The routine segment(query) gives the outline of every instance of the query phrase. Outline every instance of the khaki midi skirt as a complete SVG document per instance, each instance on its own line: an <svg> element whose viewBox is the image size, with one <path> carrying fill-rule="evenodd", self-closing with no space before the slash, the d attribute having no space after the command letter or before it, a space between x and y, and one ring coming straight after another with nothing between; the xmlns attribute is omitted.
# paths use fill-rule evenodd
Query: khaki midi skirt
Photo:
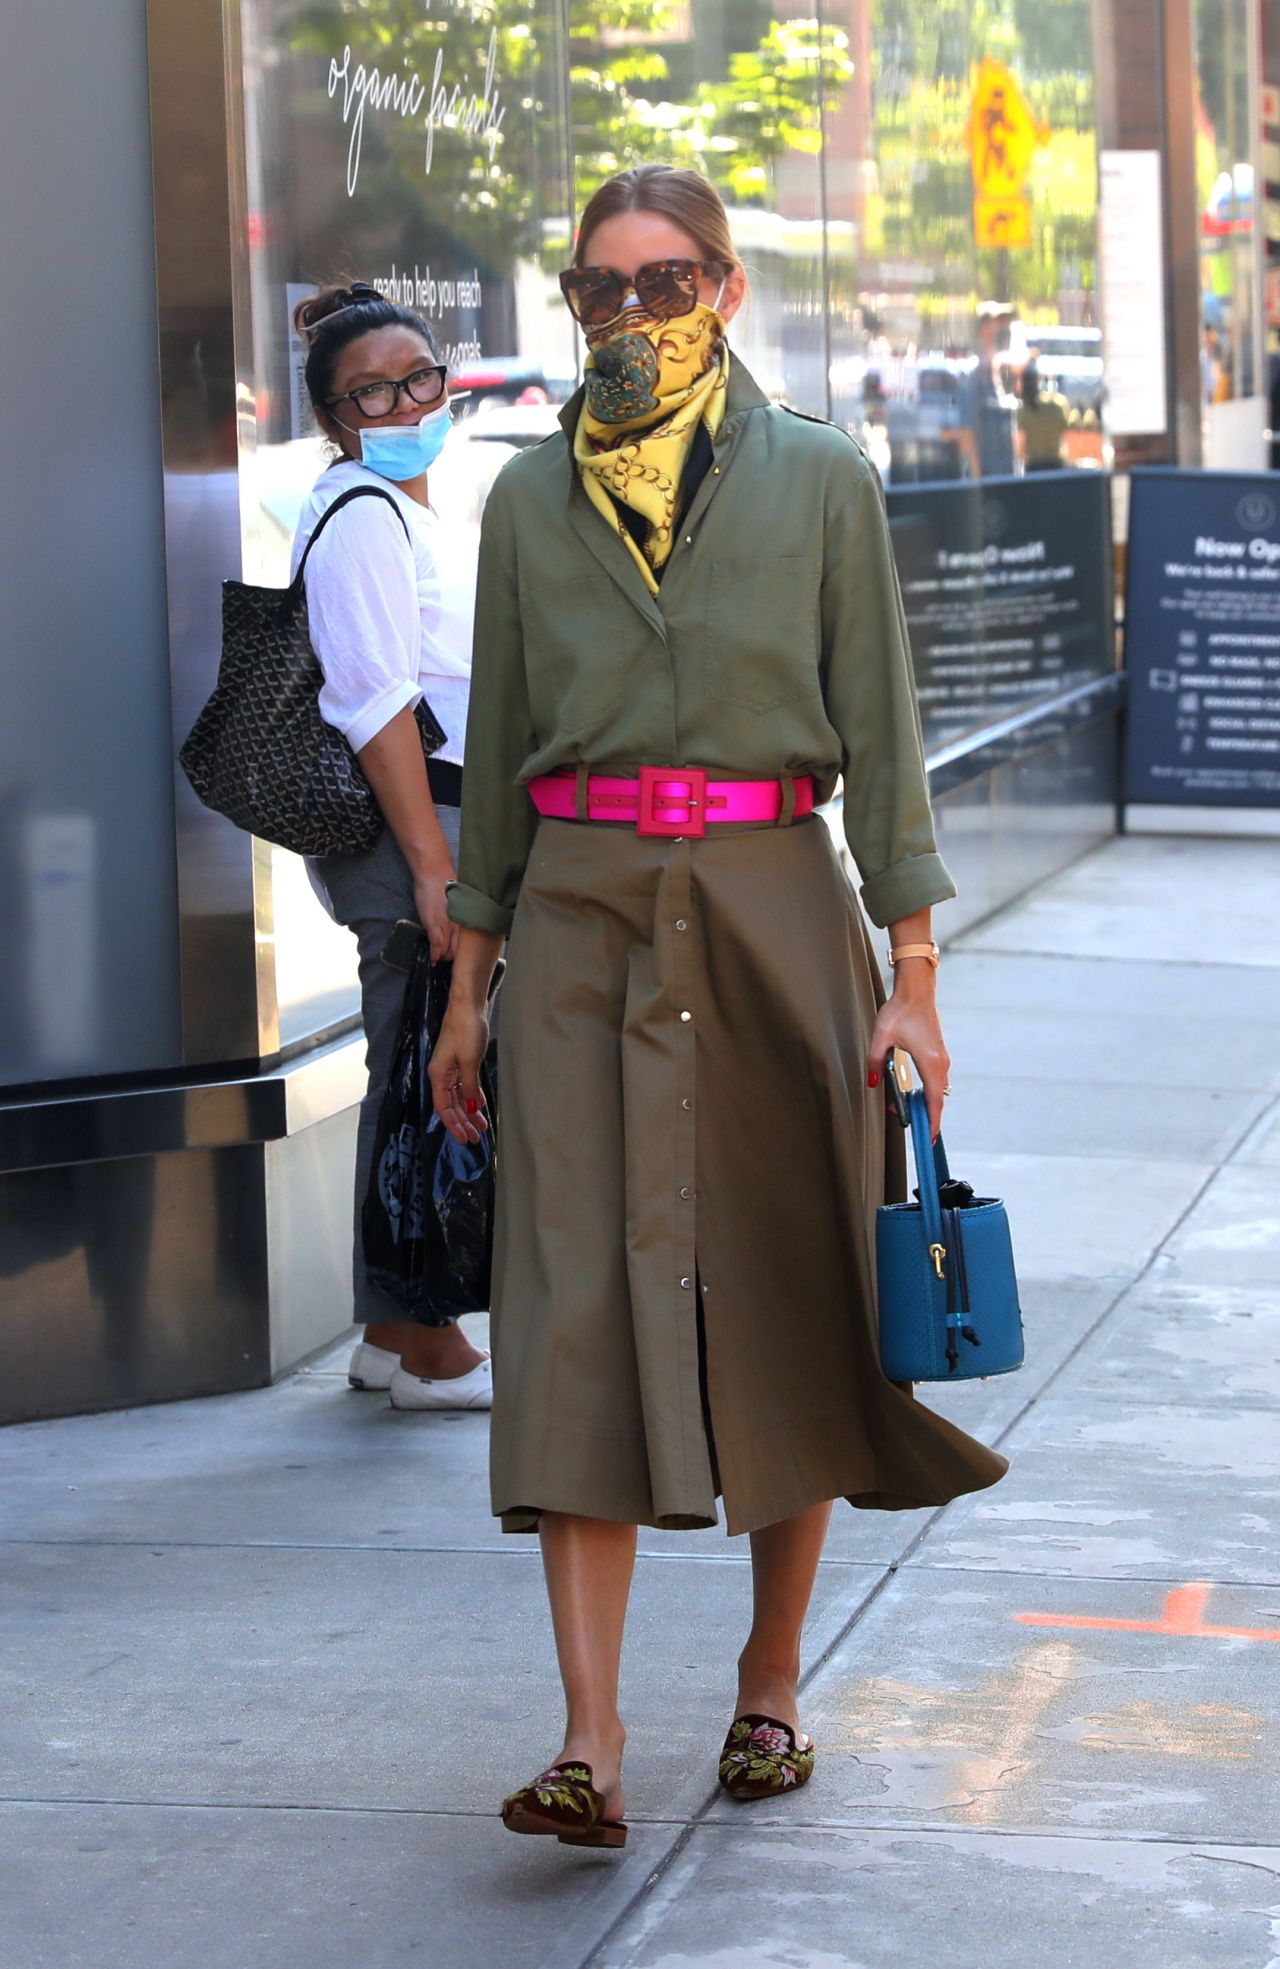
<svg viewBox="0 0 1280 1969"><path fill-rule="evenodd" d="M933 1506L999 1481L1007 1463L883 1377L878 1356L873 1254L876 1206L905 1196L904 1141L887 1133L883 1092L866 1088L866 1054L882 991L864 922L820 817L781 827L734 829L680 842L640 837L627 827L542 820L512 926L500 1041L500 1177L493 1302L492 1506L508 1531L534 1530L541 1509L676 1529L715 1524L720 1494L730 1534L754 1530L837 1496L867 1509Z"/></svg>

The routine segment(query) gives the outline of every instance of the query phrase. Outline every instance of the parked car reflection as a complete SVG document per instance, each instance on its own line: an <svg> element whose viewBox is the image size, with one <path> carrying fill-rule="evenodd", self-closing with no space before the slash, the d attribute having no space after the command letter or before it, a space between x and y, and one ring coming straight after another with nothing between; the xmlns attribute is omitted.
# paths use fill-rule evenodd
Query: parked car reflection
<svg viewBox="0 0 1280 1969"><path fill-rule="evenodd" d="M560 405L553 403L511 403L496 398L482 402L458 427L458 435L473 443L501 444L516 449L522 449L541 442L559 428Z"/></svg>
<svg viewBox="0 0 1280 1969"><path fill-rule="evenodd" d="M913 362L894 365L896 373L887 380L885 409L891 480L904 483L959 479L967 475L964 449L955 436L967 424L971 380L978 365L975 356L955 357L940 353L924 353Z"/></svg>
<svg viewBox="0 0 1280 1969"><path fill-rule="evenodd" d="M450 391L458 401L458 411L463 420L489 405L496 403L509 405L566 401L576 386L576 377L549 375L541 363L528 357L507 356L486 358L458 365L450 376Z"/></svg>

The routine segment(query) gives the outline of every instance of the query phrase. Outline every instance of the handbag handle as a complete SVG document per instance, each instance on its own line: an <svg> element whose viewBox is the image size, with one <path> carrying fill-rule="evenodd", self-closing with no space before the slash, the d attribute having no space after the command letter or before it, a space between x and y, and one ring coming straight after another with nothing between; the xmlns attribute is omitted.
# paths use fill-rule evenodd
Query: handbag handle
<svg viewBox="0 0 1280 1969"><path fill-rule="evenodd" d="M907 1099L919 1196L926 1232L930 1245L943 1245L942 1208L939 1193L940 1185L948 1181L950 1173L941 1134L935 1144L930 1139L928 1107L923 1091L913 1088L907 1095Z"/></svg>
<svg viewBox="0 0 1280 1969"><path fill-rule="evenodd" d="M339 511L356 499L368 496L379 497L392 507L404 530L406 541L412 551L412 543L406 518L394 496L378 487L363 485L350 488L331 503L319 519L308 540L295 575L285 594L292 599L302 586L307 560L321 533Z"/></svg>

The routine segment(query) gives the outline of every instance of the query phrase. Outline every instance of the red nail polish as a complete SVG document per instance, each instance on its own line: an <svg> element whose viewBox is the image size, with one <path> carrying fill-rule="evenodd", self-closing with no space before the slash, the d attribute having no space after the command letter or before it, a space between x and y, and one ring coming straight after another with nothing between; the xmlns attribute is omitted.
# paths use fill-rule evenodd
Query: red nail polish
<svg viewBox="0 0 1280 1969"><path fill-rule="evenodd" d="M470 1115L475 1115L478 1111L478 1102L473 1099L468 1099L465 1104L466 1112Z"/></svg>
<svg viewBox="0 0 1280 1969"><path fill-rule="evenodd" d="M871 1070L868 1074L868 1086L873 1089L879 1085L880 1076L877 1071Z"/></svg>

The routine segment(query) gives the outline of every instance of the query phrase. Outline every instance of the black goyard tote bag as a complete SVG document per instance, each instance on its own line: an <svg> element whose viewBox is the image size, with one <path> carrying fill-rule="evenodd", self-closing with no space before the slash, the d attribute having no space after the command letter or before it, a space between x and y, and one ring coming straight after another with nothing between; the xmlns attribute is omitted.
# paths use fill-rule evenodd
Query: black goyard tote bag
<svg viewBox="0 0 1280 1969"><path fill-rule="evenodd" d="M282 590L229 580L223 583L221 660L217 684L178 756L201 802L268 842L308 855L359 852L372 848L384 824L374 794L345 737L321 717L318 699L324 676L309 637L304 581L307 558L324 528L355 498L378 496L394 508L408 538L408 527L392 494L361 485L339 496L318 521L292 582ZM424 699L414 712L427 758L445 742L445 735Z"/></svg>

